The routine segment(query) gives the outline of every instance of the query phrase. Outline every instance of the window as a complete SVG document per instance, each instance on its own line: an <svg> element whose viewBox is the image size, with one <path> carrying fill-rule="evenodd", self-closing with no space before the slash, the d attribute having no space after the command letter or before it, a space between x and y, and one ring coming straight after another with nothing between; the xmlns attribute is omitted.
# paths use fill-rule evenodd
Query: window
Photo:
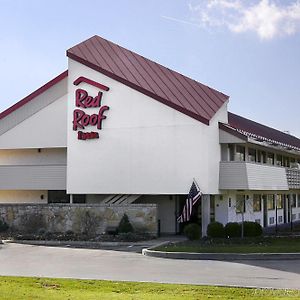
<svg viewBox="0 0 300 300"><path fill-rule="evenodd" d="M275 204L274 195L267 195L267 209L270 210L274 210L275 208Z"/></svg>
<svg viewBox="0 0 300 300"><path fill-rule="evenodd" d="M297 205L300 209L300 194L298 194L297 197Z"/></svg>
<svg viewBox="0 0 300 300"><path fill-rule="evenodd" d="M292 214L292 219L293 221L296 220L296 214Z"/></svg>
<svg viewBox="0 0 300 300"><path fill-rule="evenodd" d="M235 155L236 161L245 161L245 148L246 147L237 145L236 148L236 157Z"/></svg>
<svg viewBox="0 0 300 300"><path fill-rule="evenodd" d="M257 194L254 194L253 199L253 210L254 212L258 212L261 211L261 195Z"/></svg>
<svg viewBox="0 0 300 300"><path fill-rule="evenodd" d="M241 213L245 212L245 195L236 195L236 213Z"/></svg>
<svg viewBox="0 0 300 300"><path fill-rule="evenodd" d="M261 157L262 155L261 150L257 150L257 162L260 163L261 163Z"/></svg>
<svg viewBox="0 0 300 300"><path fill-rule="evenodd" d="M276 165L278 166L282 166L283 162L283 160L282 162L283 158L282 155L277 154L276 157Z"/></svg>
<svg viewBox="0 0 300 300"><path fill-rule="evenodd" d="M262 151L262 161L265 165L267 162L267 155L265 151Z"/></svg>
<svg viewBox="0 0 300 300"><path fill-rule="evenodd" d="M261 220L259 219L255 219L255 222L259 224L261 223Z"/></svg>
<svg viewBox="0 0 300 300"><path fill-rule="evenodd" d="M252 162L256 162L256 149L250 148L248 148L248 161Z"/></svg>
<svg viewBox="0 0 300 300"><path fill-rule="evenodd" d="M276 195L277 199L277 207L278 209L282 209L283 207L283 198L281 194L277 194L279 195Z"/></svg>
<svg viewBox="0 0 300 300"><path fill-rule="evenodd" d="M73 194L73 203L78 204L86 203L86 195L84 194Z"/></svg>
<svg viewBox="0 0 300 300"><path fill-rule="evenodd" d="M296 194L292 194L291 197L291 207L295 208L297 203L296 202Z"/></svg>
<svg viewBox="0 0 300 300"><path fill-rule="evenodd" d="M283 159L283 166L285 167L289 167L290 165L289 157L284 156Z"/></svg>
<svg viewBox="0 0 300 300"><path fill-rule="evenodd" d="M278 223L282 223L283 222L283 218L284 217L280 216L278 218Z"/></svg>
<svg viewBox="0 0 300 300"><path fill-rule="evenodd" d="M268 153L267 156L267 164L274 165L274 153Z"/></svg>
<svg viewBox="0 0 300 300"><path fill-rule="evenodd" d="M269 219L269 223L270 225L274 224L275 220L274 217L270 217Z"/></svg>
<svg viewBox="0 0 300 300"><path fill-rule="evenodd" d="M230 161L234 161L234 148L235 148L233 144L228 144L229 158Z"/></svg>
<svg viewBox="0 0 300 300"><path fill-rule="evenodd" d="M49 190L48 193L48 203L70 203L70 195L67 194L65 190Z"/></svg>

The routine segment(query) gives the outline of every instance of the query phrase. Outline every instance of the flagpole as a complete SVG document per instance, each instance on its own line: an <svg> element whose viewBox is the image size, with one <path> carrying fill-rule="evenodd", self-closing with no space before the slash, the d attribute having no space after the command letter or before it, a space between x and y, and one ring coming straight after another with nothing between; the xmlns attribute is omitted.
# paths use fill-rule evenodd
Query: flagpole
<svg viewBox="0 0 300 300"><path fill-rule="evenodd" d="M200 188L197 182L193 176L193 180L195 184L198 189L199 191L200 189Z"/></svg>

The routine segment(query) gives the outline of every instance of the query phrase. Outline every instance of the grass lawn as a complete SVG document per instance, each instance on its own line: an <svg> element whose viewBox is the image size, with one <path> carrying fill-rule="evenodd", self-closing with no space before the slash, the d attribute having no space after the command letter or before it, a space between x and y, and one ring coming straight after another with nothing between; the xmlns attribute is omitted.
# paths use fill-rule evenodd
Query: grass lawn
<svg viewBox="0 0 300 300"><path fill-rule="evenodd" d="M208 253L295 253L300 252L300 237L269 237L267 238L255 238L233 239L207 239L196 241L189 241L173 244L171 244L159 247L153 250L173 252L185 252Z"/></svg>
<svg viewBox="0 0 300 300"><path fill-rule="evenodd" d="M0 300L8 300L20 299L24 300L31 299L62 299L66 300L77 299L83 299L87 300L92 299L152 299L220 299L224 300L229 299L282 299L300 299L300 291L290 290L276 290L237 288L214 287L208 286L183 285L173 284L142 283L87 280L53 279L16 277L0 277Z"/></svg>

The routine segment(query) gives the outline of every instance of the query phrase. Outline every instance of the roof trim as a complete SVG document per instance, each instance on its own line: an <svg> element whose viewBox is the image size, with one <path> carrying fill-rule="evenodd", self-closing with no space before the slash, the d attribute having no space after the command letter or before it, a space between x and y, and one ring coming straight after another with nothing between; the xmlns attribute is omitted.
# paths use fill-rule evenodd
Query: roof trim
<svg viewBox="0 0 300 300"><path fill-rule="evenodd" d="M89 67L105 75L134 89L170 107L203 123L206 125L209 125L209 120L197 114L190 111L167 100L137 85L106 70L72 53L70 53L67 49L67 56L72 59Z"/></svg>
<svg viewBox="0 0 300 300"><path fill-rule="evenodd" d="M248 140L247 136L239 132L235 129L231 127L228 127L226 124L219 122L219 129L220 129L230 134L232 134L232 135L245 141L249 141Z"/></svg>
<svg viewBox="0 0 300 300"><path fill-rule="evenodd" d="M10 114L26 104L47 90L68 76L68 70L65 71L36 90L32 93L13 105L7 109L0 113L0 120L6 117Z"/></svg>

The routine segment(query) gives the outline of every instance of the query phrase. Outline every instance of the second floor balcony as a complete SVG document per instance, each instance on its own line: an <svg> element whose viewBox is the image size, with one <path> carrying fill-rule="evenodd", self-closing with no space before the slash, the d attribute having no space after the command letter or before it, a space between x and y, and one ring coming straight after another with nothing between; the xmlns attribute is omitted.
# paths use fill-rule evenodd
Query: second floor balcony
<svg viewBox="0 0 300 300"><path fill-rule="evenodd" d="M233 190L239 189L244 190L278 190L286 191L292 189L300 189L300 170L298 169L289 168L267 165L248 162L227 161L225 162L220 162L219 184L219 188Z"/></svg>

